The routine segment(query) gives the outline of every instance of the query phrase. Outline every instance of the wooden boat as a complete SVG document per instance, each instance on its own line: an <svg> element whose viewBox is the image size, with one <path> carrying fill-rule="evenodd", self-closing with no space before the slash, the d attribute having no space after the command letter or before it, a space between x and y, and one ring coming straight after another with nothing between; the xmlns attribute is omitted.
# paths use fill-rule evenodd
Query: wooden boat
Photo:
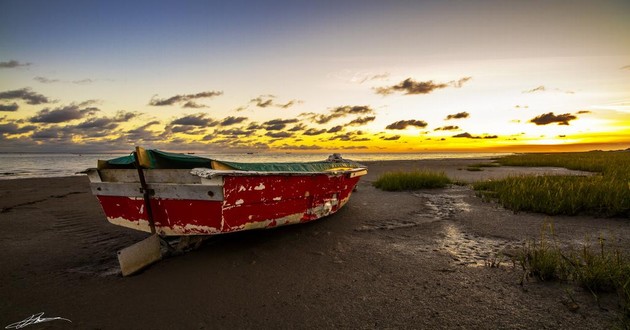
<svg viewBox="0 0 630 330"><path fill-rule="evenodd" d="M334 213L347 203L361 176L367 174L367 168L357 163L343 159L337 155L329 157L328 161L299 163L242 163L222 161L189 155L137 148L135 152L130 156L99 162L98 168L87 170L93 194L97 197L109 222L116 225L156 234L161 237L172 236L211 235L254 229L261 229L312 221Z"/></svg>

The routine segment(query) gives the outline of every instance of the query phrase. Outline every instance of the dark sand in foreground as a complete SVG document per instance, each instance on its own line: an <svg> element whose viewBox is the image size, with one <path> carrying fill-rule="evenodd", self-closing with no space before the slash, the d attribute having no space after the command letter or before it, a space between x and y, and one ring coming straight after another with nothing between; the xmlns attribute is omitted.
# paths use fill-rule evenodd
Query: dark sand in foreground
<svg viewBox="0 0 630 330"><path fill-rule="evenodd" d="M423 168L443 170L453 179L468 182L520 173L565 172L558 169L487 168L480 172L466 172L465 166L481 160L429 160L425 161L393 161L368 163L370 172L362 181L348 204L336 214L312 223L214 237L196 251L159 262L138 275L126 278L120 277L115 252L148 236L109 224L92 194L86 177L10 180L0 182L0 326L4 327L44 311L44 317L63 317L73 322L58 320L29 326L25 329L134 329L355 328L477 329L482 328L524 329L606 329L617 319L615 295L602 296L600 308L590 293L570 285L529 281L519 286L523 271L506 260L497 268L482 266L501 252L510 255L528 239L539 238L543 223L552 221L561 243L575 244L604 235L609 243L627 249L630 245L630 222L626 219L596 219L588 217L553 217L536 214L514 214L492 203L482 202L469 187L453 186L443 189L412 192L383 192L370 185L384 171Z"/></svg>

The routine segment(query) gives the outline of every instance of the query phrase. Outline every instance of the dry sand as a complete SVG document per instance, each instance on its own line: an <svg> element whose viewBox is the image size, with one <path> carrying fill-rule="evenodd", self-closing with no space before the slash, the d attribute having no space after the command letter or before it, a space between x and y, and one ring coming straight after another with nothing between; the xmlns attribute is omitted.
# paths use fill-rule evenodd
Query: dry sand
<svg viewBox="0 0 630 330"><path fill-rule="evenodd" d="M575 244L604 235L608 244L630 248L630 222L626 219L598 219L587 217L553 217L535 214L514 214L494 204L481 201L470 188L462 186L412 192L383 192L370 185L382 172L399 169L427 168L443 170L453 179L469 182L519 173L566 172L558 169L487 168L480 172L467 172L464 167L481 160L431 160L427 161L396 161L368 163L370 171L346 206L336 214L312 223L215 237L195 251L157 263L138 275L126 278L120 276L117 268L116 251L148 236L109 224L89 189L88 178L80 177L0 181L0 326L5 326L44 311L44 317L62 317L72 321L57 320L29 326L25 329L138 329L353 328L477 329L484 328L525 329L606 329L618 318L614 294L602 296L599 306L591 294L571 285L556 283L540 283L530 279L521 286L522 270L505 259L498 268L484 267L484 262L495 260L498 252L511 253L529 239L538 238L544 222L553 222L561 243Z"/></svg>

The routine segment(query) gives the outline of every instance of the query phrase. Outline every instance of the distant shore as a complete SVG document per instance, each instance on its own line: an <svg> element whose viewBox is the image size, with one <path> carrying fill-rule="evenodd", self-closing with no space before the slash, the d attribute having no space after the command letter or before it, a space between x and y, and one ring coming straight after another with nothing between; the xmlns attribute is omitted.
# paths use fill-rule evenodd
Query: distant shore
<svg viewBox="0 0 630 330"><path fill-rule="evenodd" d="M379 175L388 171L422 169L443 171L453 180L465 183L523 173L574 173L563 169L495 167L473 172L466 169L471 164L492 161L486 158L471 159L374 161L368 162L369 174L363 178L348 204L336 214L312 223L215 237L198 250L159 262L138 275L122 279L117 268L116 251L142 239L148 235L109 224L90 190L87 178L82 176L38 179L0 180L0 249L5 252L0 255L0 326L6 326L43 311L46 317L61 317L71 321L54 320L40 325L52 328L100 329L143 328L213 329L218 328L452 328L587 329L606 328L617 319L614 295L600 297L601 308L589 292L559 284L541 284L531 280L520 286L522 271L506 258L528 240L540 238L543 223L553 222L559 243L573 244L604 234L608 243L628 248L630 244L630 223L621 219L596 219L588 217L556 217L507 211L496 204L484 202L466 185L455 185L442 189L411 192L383 192L370 185ZM487 260L499 261L500 268L484 266ZM580 308L568 307L573 302Z"/></svg>

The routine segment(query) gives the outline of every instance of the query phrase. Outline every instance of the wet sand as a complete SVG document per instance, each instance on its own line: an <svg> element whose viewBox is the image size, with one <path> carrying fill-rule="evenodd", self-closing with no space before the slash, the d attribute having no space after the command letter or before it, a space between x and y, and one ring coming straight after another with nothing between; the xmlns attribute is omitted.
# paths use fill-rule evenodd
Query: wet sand
<svg viewBox="0 0 630 330"><path fill-rule="evenodd" d="M576 245L604 234L608 244L630 249L630 222L626 219L597 219L589 217L563 217L511 212L477 198L469 187L457 185L442 189L411 192L383 192L370 185L381 173L392 170L437 169L462 182L499 178L524 172L535 174L566 172L559 169L498 167L476 172L466 171L467 165L490 160L426 160L422 161L388 161L368 163L370 173L363 178L348 204L335 215L310 223L273 229L216 236L195 251L159 262L138 275L124 278L119 275L116 251L148 236L109 224L92 194L86 177L10 180L0 182L0 326L4 327L41 312L47 317L61 317L72 321L57 320L29 326L25 329L144 329L353 328L479 329L484 328L527 329L606 329L617 319L615 294L602 296L599 306L590 293L570 285L559 283L539 283L531 279L520 286L522 271L506 258L528 240L539 238L544 222L553 222L560 243ZM499 261L500 267L486 266Z"/></svg>

